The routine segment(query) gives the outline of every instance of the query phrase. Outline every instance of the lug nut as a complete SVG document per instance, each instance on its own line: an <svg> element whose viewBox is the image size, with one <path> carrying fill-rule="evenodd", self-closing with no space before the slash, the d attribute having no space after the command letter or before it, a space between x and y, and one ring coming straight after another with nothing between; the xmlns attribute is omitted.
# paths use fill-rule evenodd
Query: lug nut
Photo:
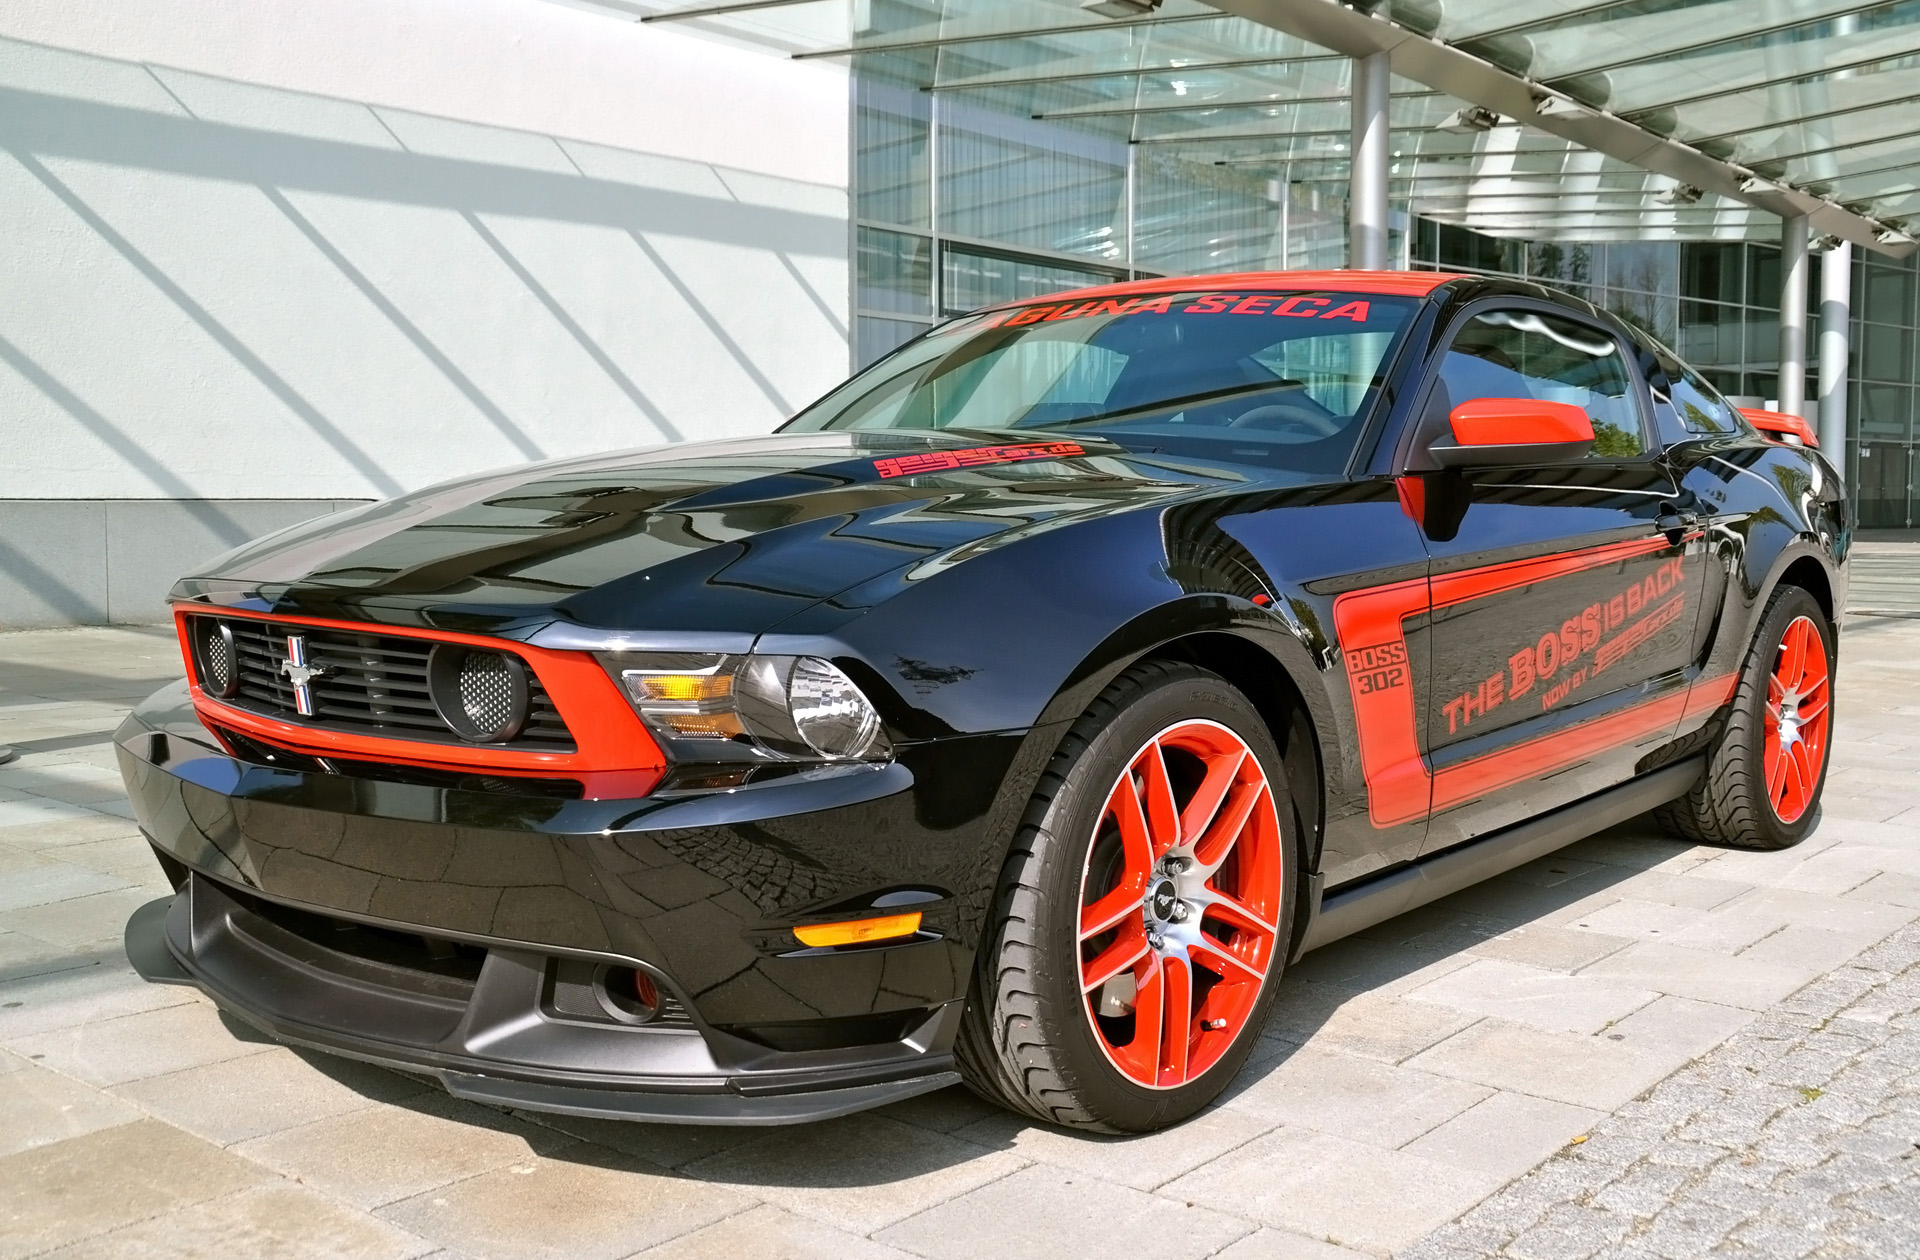
<svg viewBox="0 0 1920 1260"><path fill-rule="evenodd" d="M1171 911L1171 920L1175 922L1185 922L1189 916L1189 910L1185 902L1176 901Z"/></svg>

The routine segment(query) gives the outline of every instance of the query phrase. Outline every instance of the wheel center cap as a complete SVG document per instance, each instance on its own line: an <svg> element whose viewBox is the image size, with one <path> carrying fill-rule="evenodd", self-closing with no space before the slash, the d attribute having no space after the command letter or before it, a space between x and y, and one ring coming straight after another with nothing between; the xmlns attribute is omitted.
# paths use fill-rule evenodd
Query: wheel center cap
<svg viewBox="0 0 1920 1260"><path fill-rule="evenodd" d="M1170 919L1178 900L1174 883L1170 880L1165 880L1154 888L1151 895L1151 912L1154 918L1163 921Z"/></svg>

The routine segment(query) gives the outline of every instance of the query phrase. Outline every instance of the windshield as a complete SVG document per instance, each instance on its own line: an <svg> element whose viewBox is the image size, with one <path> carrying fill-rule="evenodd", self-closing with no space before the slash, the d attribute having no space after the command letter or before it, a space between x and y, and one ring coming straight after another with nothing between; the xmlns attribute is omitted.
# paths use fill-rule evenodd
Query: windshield
<svg viewBox="0 0 1920 1260"><path fill-rule="evenodd" d="M1043 303L968 316L942 326L877 363L789 422L788 431L949 429L1093 433L1127 447L1320 472L1341 471L1351 454L1389 358L1418 305L1417 299L1327 291L1254 293L1200 290L1126 298Z"/></svg>

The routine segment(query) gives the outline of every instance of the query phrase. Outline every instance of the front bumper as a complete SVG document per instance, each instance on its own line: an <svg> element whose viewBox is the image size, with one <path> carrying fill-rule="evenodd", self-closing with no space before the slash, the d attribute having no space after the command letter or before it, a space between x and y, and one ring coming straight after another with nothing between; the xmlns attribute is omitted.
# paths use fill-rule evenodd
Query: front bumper
<svg viewBox="0 0 1920 1260"><path fill-rule="evenodd" d="M981 790L930 792L928 783L957 781L923 757L729 791L666 793L634 801L588 801L487 793L277 768L235 758L197 720L182 688L167 689L136 710L115 738L138 819L179 890L169 905L152 907L129 924L129 952L162 978L194 983L230 1013L281 1040L438 1077L454 1094L491 1103L596 1116L696 1123L788 1123L838 1115L954 1083L952 1052L979 923L1012 823L998 793L1022 741L984 737L944 751ZM905 943L840 950L799 949L792 924L850 917L904 895L924 914L922 933ZM663 997L655 1019L635 1024L580 998L610 968L630 968L652 979Z"/></svg>

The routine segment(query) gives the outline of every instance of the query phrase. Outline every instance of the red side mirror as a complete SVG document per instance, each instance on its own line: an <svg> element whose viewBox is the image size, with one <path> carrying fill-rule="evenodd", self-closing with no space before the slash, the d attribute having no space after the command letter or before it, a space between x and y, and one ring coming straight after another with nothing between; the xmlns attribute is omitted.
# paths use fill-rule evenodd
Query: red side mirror
<svg viewBox="0 0 1920 1260"><path fill-rule="evenodd" d="M1810 424L1804 419L1793 414L1757 409L1740 408L1741 413L1755 428L1772 437L1790 444L1818 448L1817 435Z"/></svg>
<svg viewBox="0 0 1920 1260"><path fill-rule="evenodd" d="M1589 452L1594 436L1591 420L1582 408L1569 404L1514 398L1497 398L1466 401L1449 412L1452 440L1440 439L1428 449L1442 467L1543 464L1579 460Z"/></svg>

